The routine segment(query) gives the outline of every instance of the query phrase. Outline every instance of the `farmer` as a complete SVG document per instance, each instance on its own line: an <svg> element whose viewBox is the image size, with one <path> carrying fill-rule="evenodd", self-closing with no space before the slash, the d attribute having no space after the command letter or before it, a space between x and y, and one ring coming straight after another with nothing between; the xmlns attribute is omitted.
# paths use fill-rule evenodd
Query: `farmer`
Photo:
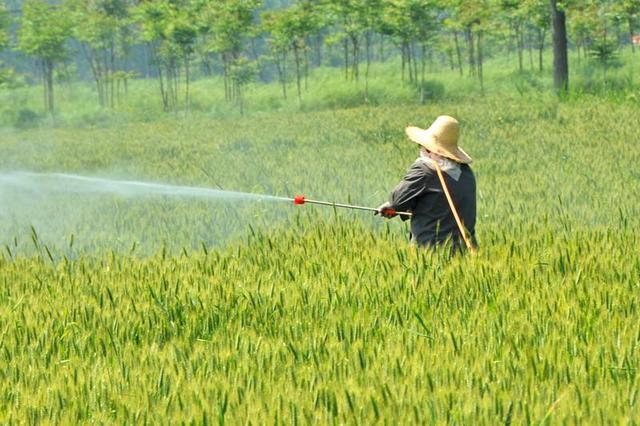
<svg viewBox="0 0 640 426"><path fill-rule="evenodd" d="M448 116L439 116L427 130L416 127L408 127L404 130L410 139L420 145L420 154L403 179L392 192L389 200L378 208L378 213L387 218L395 217L395 211L409 211L413 213L411 221L411 239L420 246L435 247L450 240L454 252L465 247L465 242L443 188L438 172L438 166L461 222L468 232L467 242L475 247L476 197L476 184L474 175L469 165L473 160L458 146L459 124L457 120Z"/></svg>

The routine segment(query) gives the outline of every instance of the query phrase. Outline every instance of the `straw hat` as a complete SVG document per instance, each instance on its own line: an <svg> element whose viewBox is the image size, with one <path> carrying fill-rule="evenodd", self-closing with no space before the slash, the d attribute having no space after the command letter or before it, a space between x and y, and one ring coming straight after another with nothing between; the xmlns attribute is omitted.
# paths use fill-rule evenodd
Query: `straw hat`
<svg viewBox="0 0 640 426"><path fill-rule="evenodd" d="M405 131L408 137L413 141L421 145L430 151L453 160L460 163L467 164L472 162L471 157L458 147L458 143L460 128L458 121L454 118L449 116L439 116L431 126L427 130L412 126L406 127Z"/></svg>

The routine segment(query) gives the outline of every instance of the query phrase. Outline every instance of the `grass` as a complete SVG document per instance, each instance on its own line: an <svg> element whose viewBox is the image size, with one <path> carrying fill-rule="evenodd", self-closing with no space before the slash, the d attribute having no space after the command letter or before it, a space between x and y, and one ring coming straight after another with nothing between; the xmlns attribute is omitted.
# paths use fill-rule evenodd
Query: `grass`
<svg viewBox="0 0 640 426"><path fill-rule="evenodd" d="M627 258L638 242L633 230L613 233L606 230L560 235L543 230L545 225L529 224L526 230L534 235L524 244L484 240L485 248L478 259L448 259L407 248L402 240L390 235L380 237L354 220L310 224L273 236L261 236L222 252L165 258L158 256L140 261L114 255L97 262L77 261L54 264L44 260L24 259L2 265L3 370L1 390L4 421L52 422L213 423L223 418L232 423L372 423L377 422L446 423L564 423L632 422L637 418L638 316L637 280L638 260Z"/></svg>
<svg viewBox="0 0 640 426"><path fill-rule="evenodd" d="M3 133L0 170L58 171L196 185L280 195L305 194L310 197L372 205L382 202L418 152L401 131L407 123L426 125L439 113L457 116L463 125L462 145L477 161L480 254L475 258L420 251L406 243L406 226L359 213L303 206L162 198L137 199L124 197L50 193L28 196L0 190L0 366L0 423L342 423L581 424L638 422L640 303L638 292L639 160L637 119L640 107L635 101L584 95L559 101L543 93L505 93L444 99L436 103L308 111L294 114L289 110L212 120L208 113L82 128L59 126Z"/></svg>
<svg viewBox="0 0 640 426"><path fill-rule="evenodd" d="M162 110L158 85L155 80L140 79L131 82L129 93L123 102L114 109L102 109L98 104L94 85L86 82L64 83L56 86L57 111L54 123L42 113L42 88L36 85L17 89L0 91L0 125L6 128L59 127L87 128L116 126L131 123L162 121L168 116ZM368 96L365 102L365 82L363 77L357 82L344 80L343 69L324 67L313 69L310 74L307 88L303 90L301 101L297 100L294 80L288 83L288 99L283 99L280 84L250 83L245 89L245 113L251 116L269 114L276 112L290 113L319 111L345 107L399 105L420 105L419 87L401 81L399 59L393 58L383 63L373 63L370 73ZM441 62L435 62L427 67L427 103L462 102L470 98L511 96L516 93L524 98L552 95L551 52L544 52L544 70L542 74L525 60L525 69L519 73L515 56L500 55L488 58L484 66L485 84L483 93L476 78L470 77L465 63L463 77ZM570 79L573 99L586 95L594 95L617 102L640 102L640 95L635 75L639 60L630 51L620 51L620 67L610 69L605 80L602 70L592 61L588 62L571 53ZM239 106L224 100L224 84L220 77L208 78L195 78L190 90L192 100L189 116L216 118L240 117ZM173 115L178 118L185 117L182 109Z"/></svg>

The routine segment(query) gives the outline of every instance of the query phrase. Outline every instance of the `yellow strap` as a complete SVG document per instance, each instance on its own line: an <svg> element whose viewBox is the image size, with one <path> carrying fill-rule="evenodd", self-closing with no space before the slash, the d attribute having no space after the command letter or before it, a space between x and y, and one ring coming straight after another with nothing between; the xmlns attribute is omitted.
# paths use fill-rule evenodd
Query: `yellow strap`
<svg viewBox="0 0 640 426"><path fill-rule="evenodd" d="M455 206L452 198L450 194L440 167L437 161L434 162L438 176L443 188L446 197L459 229L467 247L473 256L477 254L476 250L471 241L458 214L457 210Z"/></svg>

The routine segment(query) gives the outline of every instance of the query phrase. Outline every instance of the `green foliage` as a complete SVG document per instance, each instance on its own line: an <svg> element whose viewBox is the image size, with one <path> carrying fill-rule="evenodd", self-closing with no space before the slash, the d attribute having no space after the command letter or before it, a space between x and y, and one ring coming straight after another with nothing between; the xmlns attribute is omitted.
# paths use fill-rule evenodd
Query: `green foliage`
<svg viewBox="0 0 640 426"><path fill-rule="evenodd" d="M68 11L60 4L50 4L43 0L26 0L23 4L23 11L18 32L18 48L29 55L35 57L43 75L44 87L44 106L48 113L54 115L54 71L56 66L68 57L67 42L70 36L70 30L71 22L68 15Z"/></svg>
<svg viewBox="0 0 640 426"><path fill-rule="evenodd" d="M116 87L123 81L122 61L126 56L134 40L131 14L130 16L131 6L127 0L107 0L103 1L85 0L67 0L67 6L70 11L73 23L72 29L75 39L81 43L81 49L90 66L95 82L100 105L114 107L117 99Z"/></svg>
<svg viewBox="0 0 640 426"><path fill-rule="evenodd" d="M436 29L438 22L436 18L437 9L433 0L395 0L394 1L386 2L382 10L383 14L380 22L380 26L383 33L397 39L399 43L415 40L420 41L426 41L432 36Z"/></svg>
<svg viewBox="0 0 640 426"><path fill-rule="evenodd" d="M232 66L230 72L231 78L236 85L243 86L249 83L254 80L257 72L256 65L255 63L250 61L247 58L243 57L235 61Z"/></svg>
<svg viewBox="0 0 640 426"><path fill-rule="evenodd" d="M123 44L127 41L129 12L127 2L122 0L115 0L102 2L91 0L67 0L67 6L73 15L73 32L75 37L78 41L85 42L91 47L99 50L113 48L118 49L117 54L122 56L124 47Z"/></svg>
<svg viewBox="0 0 640 426"><path fill-rule="evenodd" d="M616 41L603 39L598 38L592 41L589 47L589 55L598 61L598 63L604 67L621 66L621 64L618 58L618 44Z"/></svg>
<svg viewBox="0 0 640 426"><path fill-rule="evenodd" d="M190 70L191 56L195 50L195 45L198 34L198 29L195 18L200 11L200 6L196 3L187 1L175 2L168 0L150 2L142 2L134 13L135 19L141 27L141 35L151 48L153 55L153 63L156 69L164 111L177 110L179 99L179 83L182 71L184 71L185 92L184 97L185 110L190 108Z"/></svg>
<svg viewBox="0 0 640 426"><path fill-rule="evenodd" d="M244 42L251 32L251 26L254 21L256 11L260 4L260 0L218 0L205 2L200 15L200 24L210 38L208 42L212 51L227 56L235 57L239 55L244 45Z"/></svg>
<svg viewBox="0 0 640 426"><path fill-rule="evenodd" d="M25 0L23 7L23 12L18 33L18 47L27 54L47 61L59 62L65 59L68 53L66 44L69 37L70 24L67 13L58 5L49 5L45 0Z"/></svg>
<svg viewBox="0 0 640 426"><path fill-rule="evenodd" d="M638 105L610 103L591 96L560 103L554 98L531 94L525 98L509 96L474 98L423 106L369 108L300 114L266 114L248 119L211 120L205 117L84 130L46 129L2 135L0 165L37 170L101 173L256 192L289 195L299 191L313 197L377 205L418 153L401 130L408 123L424 126L444 110L462 121L462 145L474 157L478 188L480 256L451 258L409 247L404 226L354 212L264 203L233 204L216 201L149 199L72 194L69 207L56 202L29 214L43 217L42 226L21 230L15 245L11 230L16 217L0 215L3 249L0 258L0 398L0 417L7 423L191 423L235 423L438 424L564 424L631 423L635 420L640 302L638 295L638 201L630 195L639 176L631 143L637 138ZM236 238L216 250L212 243L225 226L237 227ZM73 238L62 225L51 233L44 226L65 219L77 227ZM145 257L143 244L155 254Z"/></svg>
<svg viewBox="0 0 640 426"><path fill-rule="evenodd" d="M39 125L42 120L42 115L35 111L27 108L20 108L13 119L12 125L17 129L26 129L36 127Z"/></svg>
<svg viewBox="0 0 640 426"><path fill-rule="evenodd" d="M548 47L551 8L548 0L330 0L270 1L264 4L259 0L66 0L50 4L42 0L30 0L25 3L25 18L18 36L20 49L26 52L45 51L59 56L51 61L58 62L66 56L64 39L73 38L81 47L75 55L87 61L95 82L100 105L115 109L116 103L127 104L128 70L155 80L158 85L164 111L191 111L192 103L190 85L199 78L221 75L227 103L237 102L239 94L232 71L242 66L243 57L255 63L260 81L271 82L277 74L283 99L287 100L287 85L293 75L289 70L294 68L299 107L303 106L302 93L308 90L312 68L328 65L344 67L344 78L356 83L365 75L364 100L369 100L368 82L371 65L400 57L399 79L423 87L435 62L449 61L451 69L463 74L463 57L467 64L468 76L478 77L481 91L485 90L483 65L489 58L517 52L518 72L525 72L527 50L529 55L530 68L534 68L533 49L537 50L537 69L543 73L545 51ZM580 54L578 60L586 59L594 41L604 32L610 34L609 43L620 45L635 31L640 4L638 0L558 1L558 7L567 12L571 41ZM602 63L610 49L601 43L594 47ZM47 64L38 74L52 75L55 64ZM3 44L2 15L0 11L0 48ZM86 64L77 67L83 78L86 74ZM420 96L423 103L427 94L423 91ZM360 69L366 58L366 70ZM58 20L53 13L63 13Z"/></svg>
<svg viewBox="0 0 640 426"><path fill-rule="evenodd" d="M11 21L10 16L4 5L0 3L0 51L5 49L9 44L9 29Z"/></svg>

